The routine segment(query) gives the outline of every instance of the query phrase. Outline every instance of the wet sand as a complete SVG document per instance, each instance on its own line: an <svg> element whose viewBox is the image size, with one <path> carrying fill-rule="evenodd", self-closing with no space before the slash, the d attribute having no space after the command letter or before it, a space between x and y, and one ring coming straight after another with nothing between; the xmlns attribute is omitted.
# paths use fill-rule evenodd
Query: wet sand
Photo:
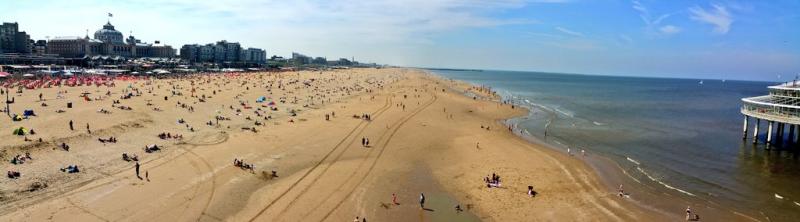
<svg viewBox="0 0 800 222"><path fill-rule="evenodd" d="M34 108L39 115L23 121L0 120L3 144L3 160L29 151L34 159L18 166L3 161L2 168L21 171L22 177L14 180L5 178L0 183L1 221L143 221L350 221L357 216L373 221L535 221L539 220L608 221L672 220L657 213L620 198L597 178L597 174L581 160L524 140L508 131L502 120L526 114L526 110L497 103L494 95L473 92L483 98L471 98L463 95L471 85L440 79L414 69L353 69L319 72L268 73L127 82L118 81L114 88L88 86L69 88L65 99L54 99L58 88L27 90L17 96L12 109ZM149 181L137 179L132 164L119 158L123 152L140 155L143 172L149 172ZM22 137L9 134L18 126L36 129L37 135L27 136L35 140L41 137L44 142L25 142ZM111 107L111 101L134 89L142 94L121 101L130 111ZM503 180L501 188L487 188L482 178L496 172ZM273 112L255 101L261 95L276 103L278 110ZM253 172L233 166L234 157L255 165ZM162 140L155 136L163 131L183 135L183 139ZM80 165L81 173L67 174L57 169L70 164ZM429 210L420 210L417 200L419 193L426 193ZM141 149L148 144L163 146L163 151L145 154ZM104 100L81 101L77 94L85 91ZM115 136L119 143L102 145L97 138ZM56 114L55 109L64 109L65 101L73 101L76 107ZM45 183L48 187L27 191L33 182ZM540 194L530 198L525 192L530 184ZM47 107L39 107L38 92L45 94ZM72 146L69 152L57 148L62 141ZM397 194L400 205L390 205L392 192ZM467 212L455 213L454 204L460 204ZM69 131L68 120L74 120L76 131ZM178 100L192 107L193 111L177 105ZM366 137L371 145L365 148L359 143ZM230 118L215 124L214 116ZM92 133L85 132L85 123L91 123ZM100 108L108 109L112 114L97 113ZM199 95L213 96L200 103ZM354 118L369 113L373 119ZM279 177L268 176L274 169ZM254 115L259 107L261 116ZM256 128L257 132L241 129Z"/></svg>

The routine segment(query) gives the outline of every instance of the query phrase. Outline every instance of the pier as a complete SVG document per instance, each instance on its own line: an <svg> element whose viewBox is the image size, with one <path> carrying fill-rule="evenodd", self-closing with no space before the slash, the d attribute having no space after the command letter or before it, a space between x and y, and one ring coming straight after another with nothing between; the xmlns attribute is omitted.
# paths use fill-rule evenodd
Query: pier
<svg viewBox="0 0 800 222"><path fill-rule="evenodd" d="M752 142L755 144L759 143L759 130L762 120L766 123L766 137L764 141L768 146L775 145L788 145L792 146L796 144L800 138L800 129L796 129L800 123L800 85L795 81L790 82L768 87L769 95L742 98L743 104L741 108L741 112L744 116L743 127L743 140L747 140L748 130L752 125L753 135Z"/></svg>

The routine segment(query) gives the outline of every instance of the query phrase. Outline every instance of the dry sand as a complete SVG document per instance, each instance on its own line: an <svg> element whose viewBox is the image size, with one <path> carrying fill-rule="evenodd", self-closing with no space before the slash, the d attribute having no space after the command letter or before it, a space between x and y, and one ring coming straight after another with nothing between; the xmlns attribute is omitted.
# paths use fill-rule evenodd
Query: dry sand
<svg viewBox="0 0 800 222"><path fill-rule="evenodd" d="M28 90L14 95L13 113L30 108L39 115L16 123L5 117L0 120L2 169L21 171L21 179L0 179L0 221L351 221L357 216L373 221L640 221L676 220L679 213L668 217L639 207L617 196L614 190L604 186L580 158L527 142L508 131L502 120L525 114L525 110L496 102L496 97L463 83L440 79L415 69L352 69L318 72L260 73L237 76L196 76L191 78L116 82L116 87L70 87ZM143 172L148 171L150 181L137 179L131 162L121 160L122 152L139 155ZM493 173L501 175L502 188L487 188L482 178ZM140 94L118 104L133 107L130 111L112 108L112 101L137 90ZM19 126L36 129L37 135L28 135L32 143L10 133ZM9 164L12 157L29 151L34 159L21 165ZM268 110L255 100L262 95L277 103L278 111ZM233 166L234 157L256 165L253 172ZM163 131L183 135L183 139L162 140L156 136ZM69 174L58 170L70 164L80 165L81 173ZM142 148L149 143L165 147L161 152L145 153ZM87 102L78 97L82 91L93 93L89 97L102 99ZM118 137L119 143L101 144L97 138ZM418 199L420 192L427 196L425 209L420 209ZM529 184L540 194L530 198L526 193ZM258 108L273 118L267 120L253 112ZM65 99L55 99L58 90L68 90ZM39 93L43 94L49 107L40 107ZM68 153L57 146L63 142L72 146ZM370 138L370 147L360 145L363 137ZM47 187L32 190L30 185L37 182ZM372 121L353 117L370 113ZM178 106L178 101L193 107L194 111ZM217 115L231 119L215 124ZM397 194L399 205L391 204L393 193ZM69 120L74 120L75 132L68 129ZM458 213L453 209L459 203L465 211ZM67 101L73 101L76 108L66 109ZM463 95L468 91L480 96L473 98ZM113 112L109 114L97 113L101 108ZM91 135L84 128L88 122L91 126ZM245 110L240 100L253 108ZM336 113L326 122L325 114ZM200 102L201 95L213 97ZM269 177L274 169L279 177ZM255 127L256 133L242 127ZM182 117L186 124L176 123Z"/></svg>

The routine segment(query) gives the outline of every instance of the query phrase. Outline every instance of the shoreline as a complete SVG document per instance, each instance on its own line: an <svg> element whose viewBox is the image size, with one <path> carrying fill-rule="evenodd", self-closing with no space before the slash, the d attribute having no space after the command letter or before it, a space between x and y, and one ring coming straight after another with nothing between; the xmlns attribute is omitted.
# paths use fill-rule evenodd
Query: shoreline
<svg viewBox="0 0 800 222"><path fill-rule="evenodd" d="M135 108L129 112L113 109L112 115L94 112L111 102L83 101L67 114L82 123L88 118L106 118L108 126L93 126L94 129L112 128L128 115L145 118L141 127L83 136L67 142L76 148L70 152L46 149L35 150L33 163L18 166L24 175L20 182L27 182L36 177L30 169L40 169L44 175L67 175L82 183L73 187L55 179L39 193L56 192L33 203L11 202L9 211L0 216L4 220L156 220L163 221L209 219L243 221L351 220L356 216L367 216L369 220L387 221L416 220L447 221L476 219L488 221L561 220L639 220L653 214L616 197L583 161L525 140L507 131L501 120L528 112L492 101L475 99L465 96L445 80L416 69L358 69L318 73L250 74L239 76L209 76L136 82L132 84L143 91L152 91L122 102ZM275 113L276 117L254 127L253 114L227 107L239 100L242 108L263 94L286 100ZM119 152L134 152L150 142L165 146L164 156L140 153L151 182L134 177L130 164L119 160ZM75 134L61 125L51 126L52 118L67 120L50 112L52 108L36 108L42 116L16 123L33 126L44 137ZM191 81L204 84L197 94L206 94L215 89L214 98L190 111L175 105L176 101L197 100L188 96ZM71 175L51 171L54 165L84 160L82 173ZM504 178L501 188L487 188L481 178L495 172ZM169 142L155 138L154 134L162 131L185 134L187 139ZM257 170L250 172L230 165L234 158L255 164ZM99 145L95 136L119 136L120 144ZM415 204L418 193L425 193L430 199L428 210L422 210ZM201 125L215 114L231 118L217 126ZM120 172L112 171L99 176L96 171L104 168L91 163L122 167ZM385 205L396 192L401 206ZM35 100L30 92L16 100L21 103ZM197 132L174 122L179 118L194 126ZM3 181L2 190L17 189L19 185ZM531 197L526 194L527 186L533 186L538 195ZM357 145L360 138L373 140L370 146ZM461 205L467 212L455 213L453 204ZM258 128L258 133L238 129L244 126ZM164 98L171 90L186 94ZM146 102L165 110L154 113ZM277 170L279 177L267 177L269 170ZM358 114L370 114L373 118L365 120ZM57 159L52 164L38 159ZM289 116L292 109L303 109ZM17 141L20 137L2 136ZM306 106L328 101L316 107ZM178 86L169 90L165 84ZM337 115L326 120L333 111Z"/></svg>
<svg viewBox="0 0 800 222"><path fill-rule="evenodd" d="M676 220L683 220L681 207L688 205L696 210L700 208L703 218L711 218L715 220L752 221L762 221L744 213L720 205L709 200L704 200L694 196L680 196L690 194L677 188L659 187L649 183L645 184L629 175L619 163L602 154L591 154L587 157L579 158L586 168L591 169L602 182L605 189L614 193L619 185L624 185L627 196L636 193L637 198L626 198L625 202L630 202L653 213ZM529 133L515 130L513 134L523 140L566 156L567 146L558 142L554 143L547 142L540 138ZM527 110L525 114L497 121L503 124L517 129L517 124L522 120L529 118L535 108L528 105L513 103ZM447 77L437 74L430 70L424 70L427 74L447 81L456 82L474 87L488 87L466 81ZM496 98L483 98L499 103L503 103L504 96L495 93ZM542 111L549 112L544 109L538 109ZM558 109L551 112L560 112ZM675 192L674 195L667 192ZM670 185L661 184L665 187ZM575 153L575 157L580 156ZM464 96L468 96L465 92Z"/></svg>

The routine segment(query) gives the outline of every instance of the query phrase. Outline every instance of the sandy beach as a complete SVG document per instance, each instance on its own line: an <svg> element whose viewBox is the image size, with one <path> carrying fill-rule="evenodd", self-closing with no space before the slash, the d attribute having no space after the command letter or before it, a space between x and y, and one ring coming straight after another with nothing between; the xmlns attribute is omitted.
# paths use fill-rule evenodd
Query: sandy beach
<svg viewBox="0 0 800 222"><path fill-rule="evenodd" d="M33 109L36 115L20 121L4 118L0 119L2 169L21 172L21 177L14 179L5 177L0 183L0 221L351 221L356 217L374 221L672 221L683 220L680 209L668 215L644 208L617 196L617 191L602 182L576 149L571 155L531 143L513 134L503 120L527 114L527 110L499 102L496 95L464 83L439 78L415 69L357 69L225 75L217 74L164 79L117 80L114 87L96 86L58 87L27 90L17 93L11 88L11 113L22 114L22 110ZM138 156L141 179L135 174L135 161L122 160L122 153ZM488 187L484 179L494 174L500 176L500 187ZM11 135L19 127L36 130L34 135ZM21 164L12 164L10 159L27 153L32 157ZM79 165L80 172L70 173L59 170L70 165ZM143 150L150 144L159 145L160 151L148 153ZM418 204L421 192L427 197L423 208ZM534 198L526 193L531 185L537 194ZM111 137L118 139L115 143L98 141ZM159 138L160 133L169 133L171 138ZM236 166L234 160L242 160L244 167ZM62 150L62 143L71 148Z"/></svg>

